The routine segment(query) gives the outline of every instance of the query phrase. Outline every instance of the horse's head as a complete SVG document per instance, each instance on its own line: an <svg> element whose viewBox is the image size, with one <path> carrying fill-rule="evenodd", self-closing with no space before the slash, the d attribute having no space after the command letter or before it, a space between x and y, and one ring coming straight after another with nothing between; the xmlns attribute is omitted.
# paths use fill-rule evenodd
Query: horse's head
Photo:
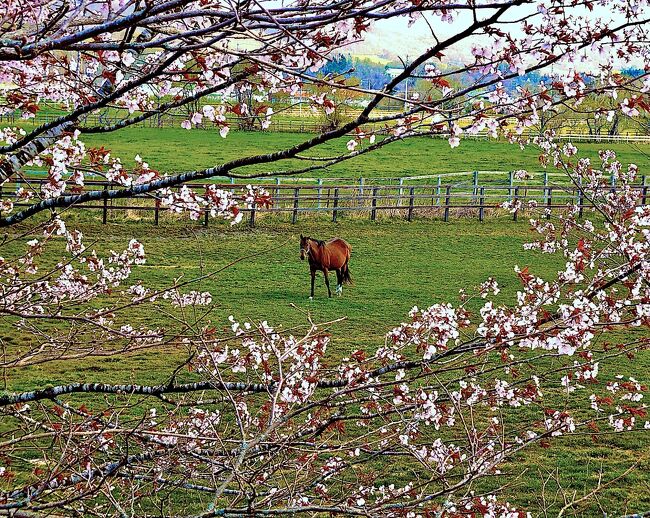
<svg viewBox="0 0 650 518"><path fill-rule="evenodd" d="M300 256L301 260L304 260L309 253L309 237L306 237L301 234L300 237Z"/></svg>

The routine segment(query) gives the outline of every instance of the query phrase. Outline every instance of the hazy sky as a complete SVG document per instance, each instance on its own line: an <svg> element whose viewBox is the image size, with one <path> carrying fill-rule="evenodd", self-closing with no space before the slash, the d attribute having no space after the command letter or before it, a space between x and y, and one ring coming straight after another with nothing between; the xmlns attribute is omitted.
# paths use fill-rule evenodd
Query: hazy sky
<svg viewBox="0 0 650 518"><path fill-rule="evenodd" d="M408 57L412 59L434 45L436 41L432 38L430 26L422 18L409 27L407 18L397 18L389 20L384 20L374 23L370 32L365 35L364 42L348 47L351 54L369 54L394 58L398 56L404 58ZM471 23L471 15L467 11L457 16L452 24L442 22L438 16L428 15L427 18L439 38L445 38L457 32ZM477 37L444 52L449 60L459 61L468 56L471 44L481 44L481 39ZM585 8L577 8L576 14L588 16L593 19L604 18L620 23L623 19L618 16L612 17L609 12L596 9L592 13ZM516 7L501 19L506 20L513 20L530 13L537 9L531 6ZM517 24L509 24L508 31L517 36L521 35ZM484 16L488 16L493 11L486 11Z"/></svg>

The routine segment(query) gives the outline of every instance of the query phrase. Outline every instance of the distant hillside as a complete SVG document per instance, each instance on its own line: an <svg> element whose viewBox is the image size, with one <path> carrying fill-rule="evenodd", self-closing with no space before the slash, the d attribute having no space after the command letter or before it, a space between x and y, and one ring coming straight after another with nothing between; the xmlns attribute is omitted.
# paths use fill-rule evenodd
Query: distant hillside
<svg viewBox="0 0 650 518"><path fill-rule="evenodd" d="M384 66L392 62L393 60L388 58L382 57L372 54L351 54L352 60L355 61L366 61L378 64Z"/></svg>

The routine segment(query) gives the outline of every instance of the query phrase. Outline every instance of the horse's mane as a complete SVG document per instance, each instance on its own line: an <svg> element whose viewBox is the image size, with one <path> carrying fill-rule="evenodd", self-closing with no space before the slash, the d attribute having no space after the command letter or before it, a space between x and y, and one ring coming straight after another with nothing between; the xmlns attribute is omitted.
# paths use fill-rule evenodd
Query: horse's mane
<svg viewBox="0 0 650 518"><path fill-rule="evenodd" d="M309 240L316 242L319 247L321 247L325 246L325 241L316 239L311 237L308 237Z"/></svg>

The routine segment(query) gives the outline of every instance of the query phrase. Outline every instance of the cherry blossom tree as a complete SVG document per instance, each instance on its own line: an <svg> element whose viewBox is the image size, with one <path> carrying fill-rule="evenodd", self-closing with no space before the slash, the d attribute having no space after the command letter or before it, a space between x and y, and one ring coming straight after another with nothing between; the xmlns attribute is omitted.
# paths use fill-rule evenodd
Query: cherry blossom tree
<svg viewBox="0 0 650 518"><path fill-rule="evenodd" d="M97 383L44 386L0 393L0 512L129 515L263 516L288 514L390 516L526 516L500 494L512 479L511 463L530 447L547 447L571 434L647 433L646 380L609 371L617 358L632 357L647 348L650 323L650 210L634 184L638 168L621 164L612 152L602 150L598 164L580 157L574 145L555 143L552 133L531 141L527 130L538 124L541 114L558 106L578 108L587 96L607 94L616 101L610 110L632 118L648 110L648 3L619 0L581 1L433 1L247 2L104 0L92 1L6 1L0 8L0 77L2 110L31 118L50 105L66 105L65 113L28 131L21 125L1 129L0 182L22 179L23 188L2 199L0 225L14 227L2 246L27 243L20 253L0 259L0 314L28 346L3 346L1 365L5 372L51 361L126 354L147 348L184 347L188 358L159 385ZM238 222L242 204L268 204L267 194L252 187L237 195L198 183L214 176L247 177L246 165L277 167L265 174L298 174L353 158L406 138L443 134L455 148L464 136L482 134L540 147L544 165L565 171L592 208L585 220L572 204L555 220L533 203L531 225L539 237L529 248L564 257L565 267L547 280L528 268L515 268L520 288L512 305L495 301L500 286L492 279L461 293L458 301L416 308L373 349L352 351L342 360L328 355L330 322L309 322L303 333L281 333L269 322L245 322L231 316L229 336L208 320L212 294L194 289L193 279L158 288L129 281L133 269L145 261L145 248L136 239L104 257L64 222L64 209L99 199L150 193L171 209L197 218L207 212ZM347 89L370 96L368 105L350 121L286 148L171 176L148 167L146 148L128 164L105 148L86 148L83 135L107 133L191 106L197 109L179 125L191 131L196 125L214 125L226 142L233 117L249 117L266 128L275 115L268 98L279 91L293 95L308 83L317 86L309 107L327 113L337 108L327 89ZM431 23L431 45L380 91L370 91L315 74L332 54L359 40L377 23L400 16ZM435 94L410 99L401 114L383 114L378 106L421 69ZM129 317L136 306L175 311L176 324L157 329L137 324ZM554 77L534 90L508 88L508 80L539 70ZM22 171L33 164L47 168L47 182L32 186ZM342 137L340 154L315 160L319 145ZM83 188L90 173L119 186L106 191ZM615 73L619 62L641 62L639 75L627 78ZM109 107L120 115L116 122L92 124L93 115ZM470 52L462 64L446 58L447 53L465 45ZM468 310L470 300L485 299L477 315ZM305 160L304 168L285 167L289 158ZM582 502L577 498L567 501L562 512ZM618 188L612 191L606 182L613 174ZM457 77L478 78L458 84ZM515 200L506 209L521 209Z"/></svg>

